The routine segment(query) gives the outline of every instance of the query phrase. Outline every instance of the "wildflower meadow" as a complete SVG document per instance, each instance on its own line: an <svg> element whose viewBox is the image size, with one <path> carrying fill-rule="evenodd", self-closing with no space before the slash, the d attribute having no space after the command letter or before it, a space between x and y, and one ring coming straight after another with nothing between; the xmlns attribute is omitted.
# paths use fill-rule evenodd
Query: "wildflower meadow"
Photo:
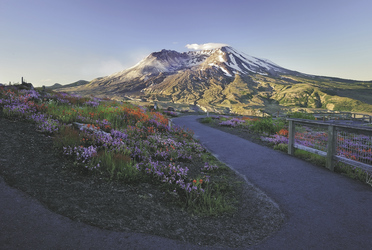
<svg viewBox="0 0 372 250"><path fill-rule="evenodd" d="M226 182L224 175L230 171L227 167L221 164L194 139L192 131L175 126L170 126L166 115L146 108L126 103L90 97L83 97L71 94L50 92L39 90L21 90L14 87L0 86L0 111L6 119L24 120L35 124L37 130L52 137L56 152L71 162L71 170L87 175L99 175L109 180L133 184L145 182L153 184L175 199L183 208L194 213L214 215L233 210L233 181Z"/></svg>

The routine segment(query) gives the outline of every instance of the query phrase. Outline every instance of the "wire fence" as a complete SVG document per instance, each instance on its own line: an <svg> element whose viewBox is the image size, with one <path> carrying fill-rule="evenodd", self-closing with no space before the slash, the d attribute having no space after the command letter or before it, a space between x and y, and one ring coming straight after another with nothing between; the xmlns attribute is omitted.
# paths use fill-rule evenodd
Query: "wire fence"
<svg viewBox="0 0 372 250"><path fill-rule="evenodd" d="M365 134L350 133L346 131L337 131L337 136L336 155L342 157L367 164L372 165L372 136L364 135ZM303 125L298 124L296 127L295 139L295 143L301 145L322 151L327 152L328 134L327 127L314 125L315 126Z"/></svg>
<svg viewBox="0 0 372 250"><path fill-rule="evenodd" d="M296 132L289 131L289 154L293 154L293 147L299 148L304 150L322 155L327 157L327 167L333 170L333 161L341 161L350 165L357 166L369 171L372 171L372 129L367 127L360 127L334 124L307 120L299 119L288 119L290 123L290 128Z"/></svg>
<svg viewBox="0 0 372 250"><path fill-rule="evenodd" d="M323 126L311 125L306 125L296 124L295 143L301 145L312 148L322 151L326 152L327 151L327 147L328 135L327 128Z"/></svg>
<svg viewBox="0 0 372 250"><path fill-rule="evenodd" d="M356 161L371 165L372 165L372 136L365 135L361 134L351 133L344 131L338 131L337 136L337 155L343 157Z"/></svg>

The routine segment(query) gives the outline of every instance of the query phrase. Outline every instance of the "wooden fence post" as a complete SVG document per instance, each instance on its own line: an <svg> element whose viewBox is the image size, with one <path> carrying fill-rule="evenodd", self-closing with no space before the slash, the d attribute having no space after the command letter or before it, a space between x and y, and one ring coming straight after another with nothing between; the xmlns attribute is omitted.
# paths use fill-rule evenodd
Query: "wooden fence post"
<svg viewBox="0 0 372 250"><path fill-rule="evenodd" d="M293 155L294 155L294 151L295 135L295 124L293 120L289 120L289 132L288 137L289 135L288 140L288 154Z"/></svg>
<svg viewBox="0 0 372 250"><path fill-rule="evenodd" d="M330 125L329 127L328 125L328 136L327 151L326 166L329 170L334 171L334 157L336 153L337 136L337 132L335 126Z"/></svg>

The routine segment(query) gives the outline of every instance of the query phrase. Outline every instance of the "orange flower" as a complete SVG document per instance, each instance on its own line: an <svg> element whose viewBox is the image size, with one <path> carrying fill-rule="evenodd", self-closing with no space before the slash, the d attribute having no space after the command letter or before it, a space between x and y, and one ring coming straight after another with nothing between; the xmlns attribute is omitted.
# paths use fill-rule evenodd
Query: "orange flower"
<svg viewBox="0 0 372 250"><path fill-rule="evenodd" d="M288 137L289 132L288 131L287 129L282 129L276 134L281 135L287 137Z"/></svg>
<svg viewBox="0 0 372 250"><path fill-rule="evenodd" d="M202 184L203 182L202 178L201 180L200 178L199 183Z"/></svg>
<svg viewBox="0 0 372 250"><path fill-rule="evenodd" d="M194 178L193 183L197 183L197 182Z"/></svg>

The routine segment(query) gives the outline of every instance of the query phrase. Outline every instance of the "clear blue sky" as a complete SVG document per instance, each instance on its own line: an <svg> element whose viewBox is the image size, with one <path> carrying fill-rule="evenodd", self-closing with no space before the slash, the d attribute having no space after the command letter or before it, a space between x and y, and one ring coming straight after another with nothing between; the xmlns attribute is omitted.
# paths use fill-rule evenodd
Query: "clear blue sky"
<svg viewBox="0 0 372 250"><path fill-rule="evenodd" d="M254 56L268 59L283 67L304 73L360 80L372 80L372 0L313 0L309 1L279 0L185 0L181 1L171 0L101 0L0 0L0 83L19 82L21 76L36 86L69 83L82 79L91 80L97 77L108 75L132 66L152 52L168 49L187 51L186 44L225 43L244 53Z"/></svg>

